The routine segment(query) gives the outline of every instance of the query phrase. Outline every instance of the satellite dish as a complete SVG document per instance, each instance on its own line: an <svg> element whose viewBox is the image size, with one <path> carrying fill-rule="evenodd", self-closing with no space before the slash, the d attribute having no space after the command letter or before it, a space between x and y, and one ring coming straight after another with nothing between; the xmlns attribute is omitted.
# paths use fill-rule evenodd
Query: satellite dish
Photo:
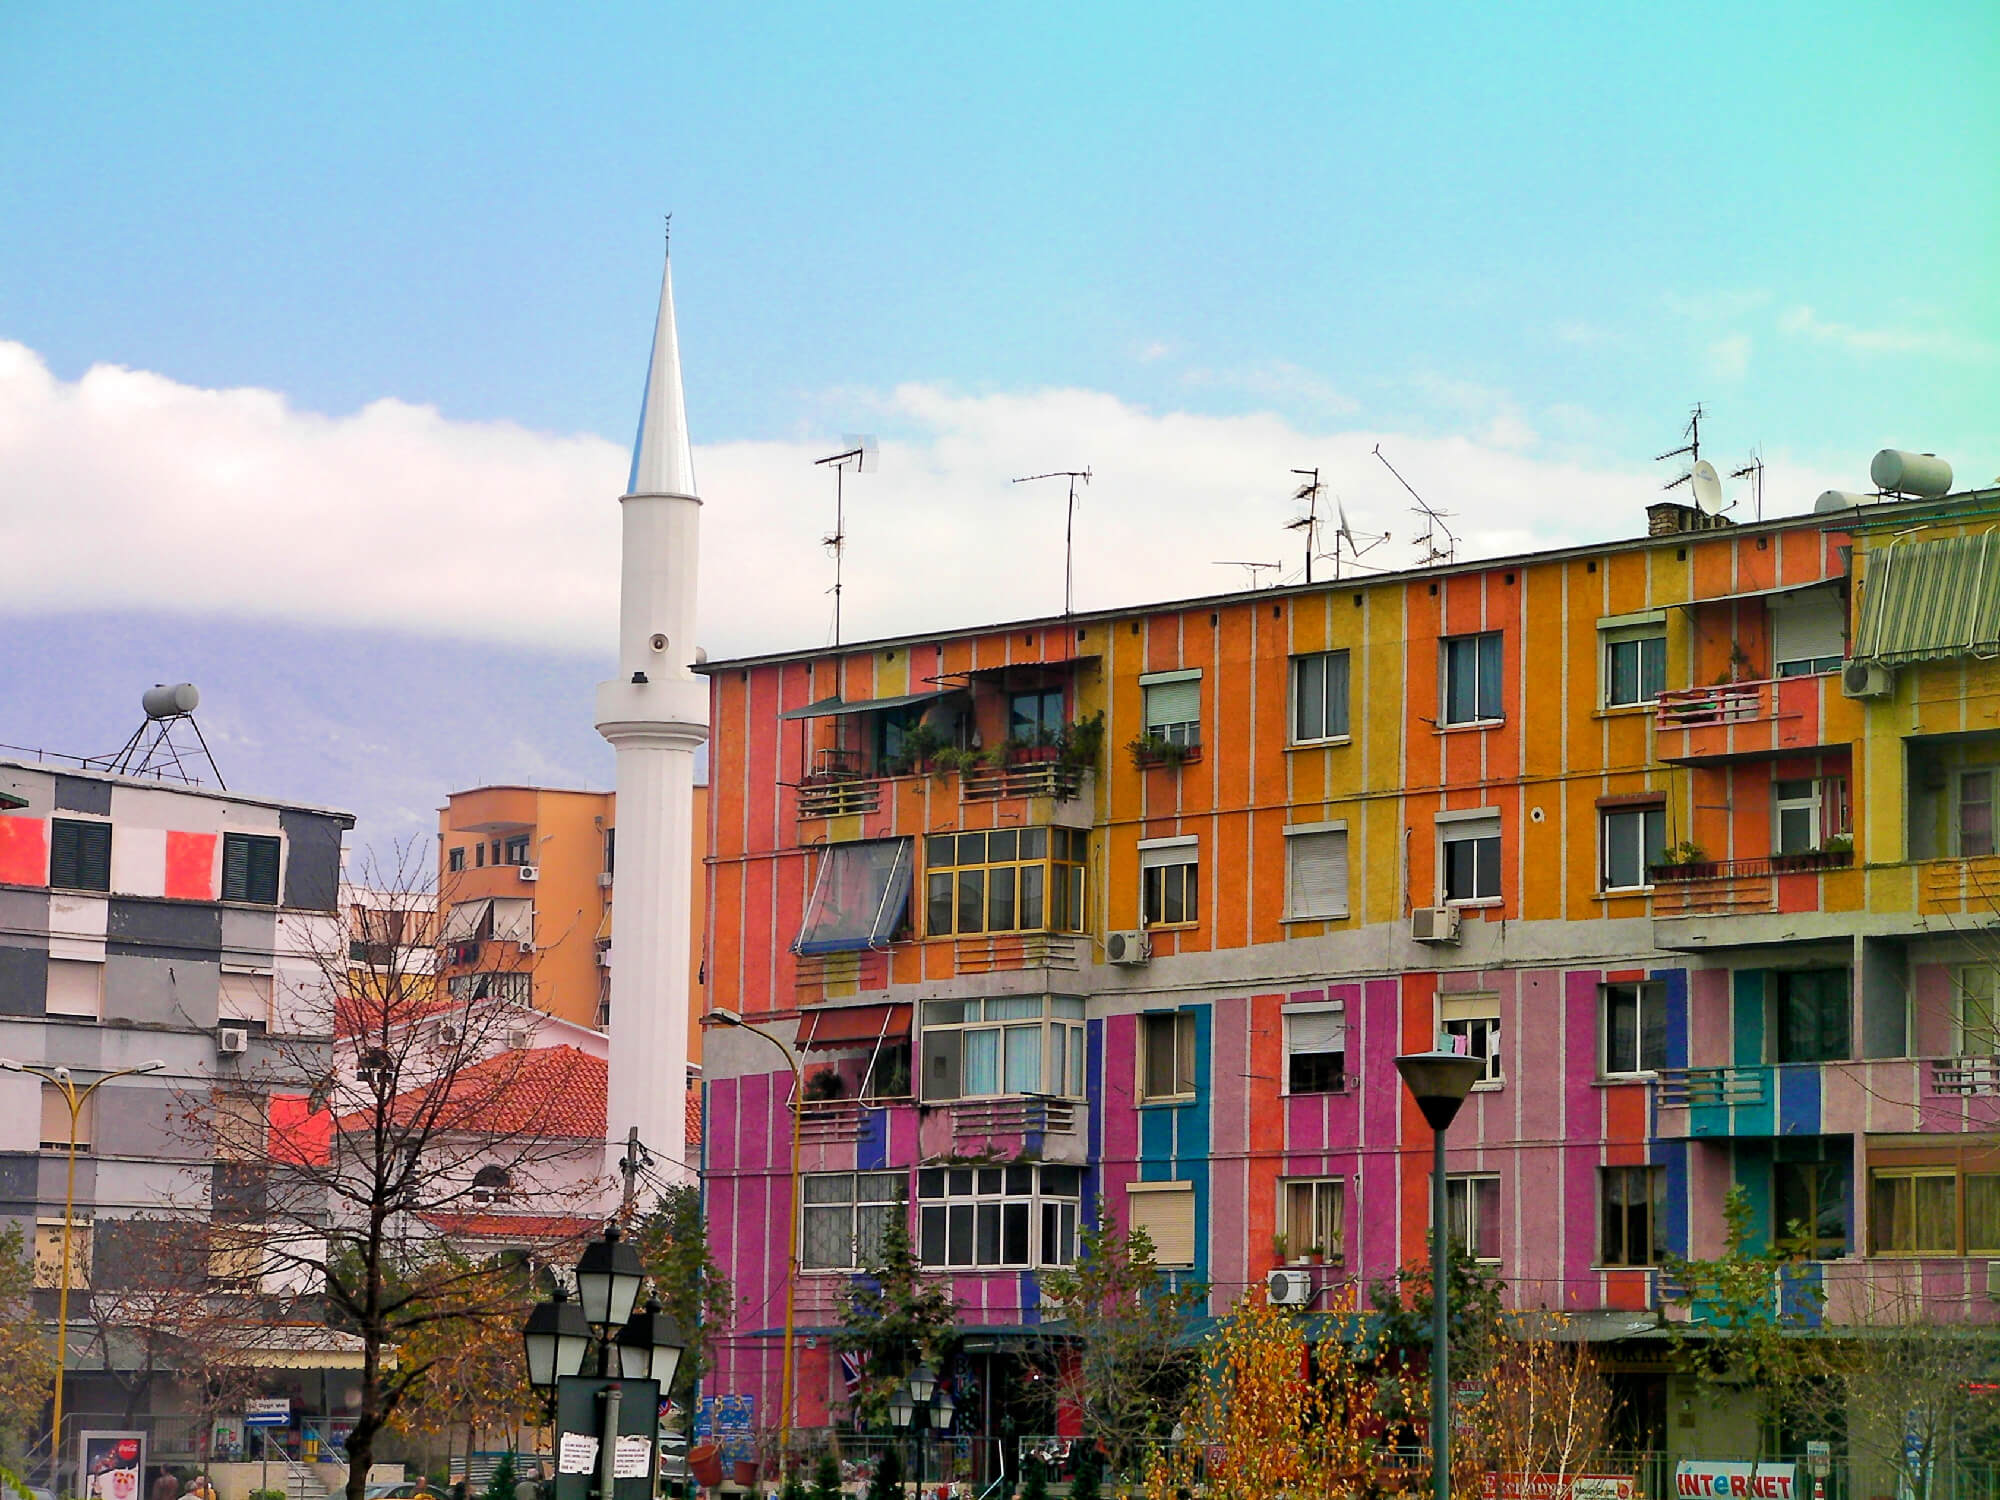
<svg viewBox="0 0 2000 1500"><path fill-rule="evenodd" d="M1723 506L1723 493L1719 475L1714 465L1706 460L1698 460L1693 464L1690 476L1692 490L1697 504L1702 510L1717 514Z"/></svg>

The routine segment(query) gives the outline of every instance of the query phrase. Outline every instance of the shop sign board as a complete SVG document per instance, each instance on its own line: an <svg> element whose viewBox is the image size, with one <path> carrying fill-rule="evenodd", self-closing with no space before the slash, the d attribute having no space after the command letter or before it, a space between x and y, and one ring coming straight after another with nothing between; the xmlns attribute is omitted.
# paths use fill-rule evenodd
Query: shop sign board
<svg viewBox="0 0 2000 1500"><path fill-rule="evenodd" d="M1787 1462L1751 1463L1689 1459L1680 1461L1676 1470L1675 1493L1682 1500L1800 1500L1795 1464Z"/></svg>

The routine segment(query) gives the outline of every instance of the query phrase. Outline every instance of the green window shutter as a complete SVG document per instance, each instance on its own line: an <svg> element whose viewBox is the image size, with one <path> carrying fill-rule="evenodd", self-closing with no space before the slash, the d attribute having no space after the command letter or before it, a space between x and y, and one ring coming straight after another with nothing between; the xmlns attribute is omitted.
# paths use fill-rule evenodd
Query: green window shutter
<svg viewBox="0 0 2000 1500"><path fill-rule="evenodd" d="M224 838L222 892L222 900L247 901L249 859L248 840L245 835L225 833Z"/></svg>
<svg viewBox="0 0 2000 1500"><path fill-rule="evenodd" d="M222 896L224 900L269 905L278 904L279 839L271 836L229 833L224 835Z"/></svg>
<svg viewBox="0 0 2000 1500"><path fill-rule="evenodd" d="M250 862L250 893L248 899L261 904L277 905L279 897L279 840L272 836L251 839Z"/></svg>
<svg viewBox="0 0 2000 1500"><path fill-rule="evenodd" d="M51 859L49 883L53 888L108 891L110 886L110 861L111 827L110 823L55 819L51 826Z"/></svg>

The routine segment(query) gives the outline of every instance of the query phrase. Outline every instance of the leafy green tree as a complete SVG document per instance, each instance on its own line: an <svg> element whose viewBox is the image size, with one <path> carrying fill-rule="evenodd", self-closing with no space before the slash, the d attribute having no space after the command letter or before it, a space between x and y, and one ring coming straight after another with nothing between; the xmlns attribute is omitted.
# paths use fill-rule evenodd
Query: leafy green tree
<svg viewBox="0 0 2000 1500"><path fill-rule="evenodd" d="M1049 1500L1049 1482L1046 1466L1039 1458L1029 1457L1022 1468L1022 1481L1018 1500Z"/></svg>
<svg viewBox="0 0 2000 1500"><path fill-rule="evenodd" d="M1502 1280L1460 1246L1453 1245L1447 1263L1448 1314L1447 1325L1453 1379L1476 1380L1485 1373L1498 1352L1502 1315ZM1429 1351L1432 1335L1433 1300L1431 1267L1426 1263L1405 1267L1369 1286L1369 1303L1376 1327L1374 1353L1378 1359L1402 1362Z"/></svg>
<svg viewBox="0 0 2000 1500"><path fill-rule="evenodd" d="M1205 1302L1205 1289L1198 1285L1178 1286L1158 1267L1154 1245L1143 1226L1123 1233L1109 1216L1101 1213L1097 1225L1084 1229L1075 1265L1043 1274L1043 1311L1058 1323L1063 1337L1044 1351L1064 1399L1080 1411L1085 1442L1102 1445L1115 1472L1130 1473L1151 1445L1169 1434L1196 1369L1196 1358L1185 1342L1189 1319Z"/></svg>
<svg viewBox="0 0 2000 1500"><path fill-rule="evenodd" d="M677 1320L687 1344L670 1393L683 1407L691 1407L696 1381L713 1367L712 1343L717 1330L726 1324L733 1307L732 1288L712 1257L707 1246L699 1187L690 1184L668 1187L633 1230L633 1240L665 1308Z"/></svg>
<svg viewBox="0 0 2000 1500"><path fill-rule="evenodd" d="M483 1500L514 1500L514 1493L517 1477L513 1454L509 1451L503 1454L493 1470L483 1494Z"/></svg>
<svg viewBox="0 0 2000 1500"><path fill-rule="evenodd" d="M810 1500L842 1500L843 1495L839 1460L830 1449L822 1449L816 1464Z"/></svg>
<svg viewBox="0 0 2000 1500"><path fill-rule="evenodd" d="M894 1446L882 1450L878 1457L865 1496L865 1500L907 1500L902 1479L902 1463Z"/></svg>
<svg viewBox="0 0 2000 1500"><path fill-rule="evenodd" d="M808 1500L807 1490L804 1481L794 1472L786 1475L777 1493L778 1500Z"/></svg>
<svg viewBox="0 0 2000 1500"><path fill-rule="evenodd" d="M840 1311L841 1330L834 1340L837 1349L859 1355L863 1373L849 1401L856 1423L866 1429L887 1430L891 1397L920 1363L942 1372L953 1349L957 1305L949 1291L924 1275L901 1219L891 1215L884 1237L881 1264L856 1280Z"/></svg>
<svg viewBox="0 0 2000 1500"><path fill-rule="evenodd" d="M1093 1446L1085 1442L1079 1442L1076 1446L1078 1454L1074 1473L1069 1492L1069 1500L1099 1500L1101 1456Z"/></svg>
<svg viewBox="0 0 2000 1500"><path fill-rule="evenodd" d="M21 1457L28 1434L36 1429L52 1392L54 1365L51 1336L33 1304L33 1265L20 1224L13 1224L0 1233L0 1453L13 1460Z"/></svg>

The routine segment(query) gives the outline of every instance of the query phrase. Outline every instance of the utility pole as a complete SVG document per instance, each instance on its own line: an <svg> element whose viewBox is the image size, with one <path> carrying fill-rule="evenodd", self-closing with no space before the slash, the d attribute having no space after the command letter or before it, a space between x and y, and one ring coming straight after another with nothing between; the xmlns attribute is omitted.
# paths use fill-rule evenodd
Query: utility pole
<svg viewBox="0 0 2000 1500"><path fill-rule="evenodd" d="M1017 484L1058 477L1067 478L1068 492L1065 529L1065 562L1064 613L1065 617L1073 613L1073 525L1077 482L1080 478L1087 485L1093 476L1088 468L1083 471L1056 471L1018 478L1012 481Z"/></svg>
<svg viewBox="0 0 2000 1500"><path fill-rule="evenodd" d="M619 1218L621 1222L630 1223L635 1206L638 1175L643 1167L652 1165L652 1160L640 1141L638 1126L634 1125L628 1131L625 1153L617 1165L623 1181L623 1186Z"/></svg>

